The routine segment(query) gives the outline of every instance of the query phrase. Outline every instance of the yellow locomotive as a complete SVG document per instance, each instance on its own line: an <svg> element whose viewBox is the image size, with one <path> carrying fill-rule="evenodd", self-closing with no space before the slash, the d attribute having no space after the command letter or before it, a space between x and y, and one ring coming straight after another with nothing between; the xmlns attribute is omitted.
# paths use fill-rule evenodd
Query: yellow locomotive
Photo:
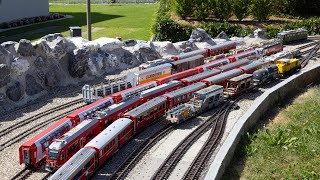
<svg viewBox="0 0 320 180"><path fill-rule="evenodd" d="M279 74L280 76L284 76L293 74L294 73L300 69L301 69L301 60L296 58L293 58L289 59L283 59L277 60L274 62L278 68Z"/></svg>

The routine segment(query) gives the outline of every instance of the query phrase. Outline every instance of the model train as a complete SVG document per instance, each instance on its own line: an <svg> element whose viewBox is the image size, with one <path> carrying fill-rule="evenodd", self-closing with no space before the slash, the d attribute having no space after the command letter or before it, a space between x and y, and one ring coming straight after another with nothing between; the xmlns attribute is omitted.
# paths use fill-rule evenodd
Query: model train
<svg viewBox="0 0 320 180"><path fill-rule="evenodd" d="M199 82L186 86L150 100L147 102L127 112L119 119L114 122L104 130L97 136L81 149L54 174L50 179L86 179L109 158L129 139L138 131L150 124L167 112L167 116L171 118L182 117L182 114L186 114L190 117L209 108L219 105L223 100L223 90L225 94L233 96L251 88L253 84L253 77L251 73L269 63L261 61L256 61L247 65L204 79ZM179 105L187 102L195 96L196 95L192 104L197 104L198 110L195 106ZM194 108L191 114L186 113L188 108L190 109ZM274 69L278 65L266 65L269 66L273 66Z"/></svg>
<svg viewBox="0 0 320 180"><path fill-rule="evenodd" d="M55 139L60 137L86 119L90 118L94 113L100 110L107 108L113 104L121 102L139 94L143 91L149 89L156 87L173 80L179 80L202 72L207 71L215 67L230 63L252 55L252 51L247 51L249 52L242 53L241 57L236 58L237 56L226 59L211 62L207 64L201 66L197 68L189 69L187 68L193 67L194 62L182 60L180 64L171 65L171 67L175 67L184 71L174 74L169 75L165 77L160 78L149 73L147 80L144 84L138 85L123 91L116 93L111 96L106 97L87 106L76 111L64 118L63 118L19 147L19 152L20 164L24 163L24 164L33 166L37 168L46 157L46 150L53 141ZM189 59L197 61L197 59L193 57L189 58ZM167 64L161 67L167 68ZM154 79L157 78L155 82L150 79ZM204 55L198 55L198 57L202 57ZM140 78L138 75L138 80Z"/></svg>
<svg viewBox="0 0 320 180"><path fill-rule="evenodd" d="M292 42L298 41L305 40L308 38L308 31L302 28L298 28L300 29L285 31L281 31L283 32L278 33L278 37L283 43L284 44L288 44Z"/></svg>

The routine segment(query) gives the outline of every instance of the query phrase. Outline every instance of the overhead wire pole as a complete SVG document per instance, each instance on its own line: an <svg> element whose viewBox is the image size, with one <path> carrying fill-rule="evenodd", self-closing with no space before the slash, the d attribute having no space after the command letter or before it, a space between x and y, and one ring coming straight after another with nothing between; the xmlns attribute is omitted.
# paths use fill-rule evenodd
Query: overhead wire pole
<svg viewBox="0 0 320 180"><path fill-rule="evenodd" d="M87 0L87 37L90 42L92 40L91 29L91 4L90 0Z"/></svg>

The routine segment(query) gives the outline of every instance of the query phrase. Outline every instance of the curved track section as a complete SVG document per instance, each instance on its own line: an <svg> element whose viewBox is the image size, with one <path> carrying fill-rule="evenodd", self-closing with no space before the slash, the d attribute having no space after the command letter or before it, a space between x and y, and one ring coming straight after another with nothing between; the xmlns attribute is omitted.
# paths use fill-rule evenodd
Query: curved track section
<svg viewBox="0 0 320 180"><path fill-rule="evenodd" d="M213 115L205 122L197 128L182 141L181 141L165 160L155 173L152 178L153 180L164 179L168 179L168 178L176 166L185 154L196 141L206 132L211 129L214 129L218 122L218 119L225 110L224 109L230 102L231 101L227 101L222 107L220 107L218 111Z"/></svg>
<svg viewBox="0 0 320 180"><path fill-rule="evenodd" d="M220 139L222 138L224 128L230 112L232 108L232 104L222 112L218 118L216 122L214 127L213 127L208 139L207 139L205 143L202 147L200 151L192 163L189 167L186 173L184 174L183 179L188 180L199 179L200 175L202 171L205 166L205 164L211 156L218 144Z"/></svg>

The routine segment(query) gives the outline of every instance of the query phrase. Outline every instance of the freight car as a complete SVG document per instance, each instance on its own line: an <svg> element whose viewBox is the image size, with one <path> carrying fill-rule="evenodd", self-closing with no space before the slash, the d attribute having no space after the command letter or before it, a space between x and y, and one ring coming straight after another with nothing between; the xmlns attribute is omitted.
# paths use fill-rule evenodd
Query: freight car
<svg viewBox="0 0 320 180"><path fill-rule="evenodd" d="M308 31L302 28L298 28L300 29L285 31L281 31L283 32L278 33L278 37L283 43L284 44L288 44L292 42L306 40L308 37Z"/></svg>
<svg viewBox="0 0 320 180"><path fill-rule="evenodd" d="M179 123L194 116L198 114L206 111L221 104L224 100L224 97L223 86L217 85L213 85L198 91L194 93L194 97L188 102L184 104L182 104L174 108L173 108L166 113L166 120L170 121L172 123Z"/></svg>
<svg viewBox="0 0 320 180"><path fill-rule="evenodd" d="M254 86L258 86L259 85L273 80L277 78L278 78L279 74L278 71L278 67L276 65L272 64L269 65L265 67L255 71L253 74L253 84Z"/></svg>
<svg viewBox="0 0 320 180"><path fill-rule="evenodd" d="M282 59L275 61L275 63L277 66L279 71L279 75L281 76L285 76L290 75L296 72L296 71L301 69L301 63L300 59L294 58L290 58L292 59Z"/></svg>

